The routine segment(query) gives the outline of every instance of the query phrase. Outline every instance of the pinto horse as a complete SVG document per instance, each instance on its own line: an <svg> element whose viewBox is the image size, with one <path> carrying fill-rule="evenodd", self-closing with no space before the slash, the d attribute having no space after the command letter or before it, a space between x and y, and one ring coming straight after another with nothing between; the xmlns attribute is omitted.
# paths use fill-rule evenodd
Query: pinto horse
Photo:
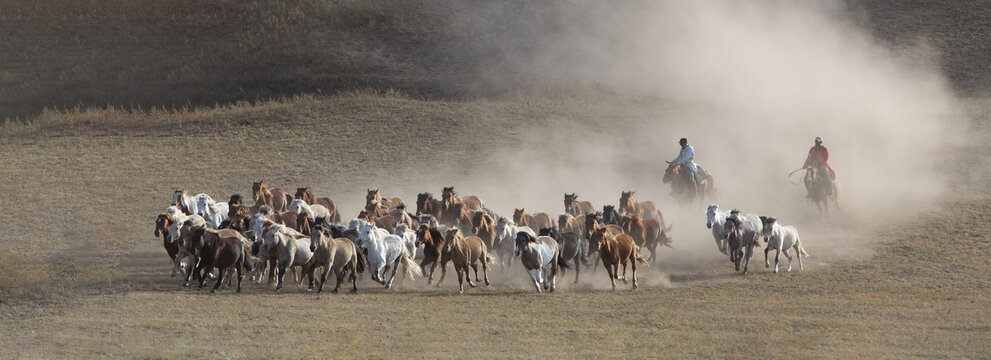
<svg viewBox="0 0 991 360"><path fill-rule="evenodd" d="M444 227L433 227L427 224L421 224L416 233L419 243L424 245L424 256L420 266L426 274L426 265L431 264L427 281L428 285L432 283L434 277L434 273L439 263L442 271L441 276L437 283L439 287L446 274L446 265L451 259L451 252L443 252L444 242L444 233L448 229Z"/></svg>
<svg viewBox="0 0 991 360"><path fill-rule="evenodd" d="M253 182L252 191L253 198L258 206L265 205L269 206L274 211L278 213L285 212L288 206L293 200L286 192L278 188L269 189L262 180L255 182Z"/></svg>
<svg viewBox="0 0 991 360"><path fill-rule="evenodd" d="M311 187L307 186L305 187L297 188L294 199L302 199L309 205L321 205L327 209L330 214L326 221L335 224L340 224L341 218L335 203L328 197L315 197Z"/></svg>
<svg viewBox="0 0 991 360"><path fill-rule="evenodd" d="M592 212L594 212L594 208L590 202L586 201L577 201L578 196L574 193L570 194L564 193L564 200L565 212L573 216L577 216L586 214Z"/></svg>
<svg viewBox="0 0 991 360"><path fill-rule="evenodd" d="M423 193L419 193L417 199L417 206L416 215L420 216L425 215L430 215L437 219L441 218L443 209L443 201L436 199L434 199L432 194L428 192Z"/></svg>
<svg viewBox="0 0 991 360"><path fill-rule="evenodd" d="M590 239L590 250L594 249L599 252L600 258L609 275L613 290L616 290L615 280L621 280L627 284L626 271L626 263L628 259L631 263L633 283L632 288L636 289L638 285L636 274L637 264L648 265L647 261L643 259L639 253L639 249L634 242L632 237L627 234L612 235L604 228L599 228L593 233ZM623 268L623 277L618 276L618 268L621 264Z"/></svg>
<svg viewBox="0 0 991 360"><path fill-rule="evenodd" d="M642 219L656 219L662 223L663 223L663 216L656 208L652 201L636 202L633 197L636 191L622 191L619 203L619 214L625 214L632 213L637 215Z"/></svg>
<svg viewBox="0 0 991 360"><path fill-rule="evenodd" d="M569 266L560 256L560 246L554 239L548 236L541 236L535 237L526 231L519 231L515 240L514 254L519 257L538 292L542 292L541 285L553 293L556 289L556 279L559 268L569 268Z"/></svg>
<svg viewBox="0 0 991 360"><path fill-rule="evenodd" d="M688 171L683 171L681 166L675 164L671 164L666 168L664 178L662 179L663 183L670 183L672 187L672 195L677 199L683 203L691 203L697 198L700 203L704 203L706 194L711 194L714 190L714 181L711 175L707 174L698 185L697 189Z"/></svg>
<svg viewBox="0 0 991 360"><path fill-rule="evenodd" d="M481 262L485 287L490 285L487 273L488 269L488 264L494 262L494 258L488 254L487 247L481 238L477 236L463 237L459 229L453 228L446 232L443 250L444 253L451 253L450 257L458 276L459 284L459 293L464 293L463 279L467 280L469 287L475 287L470 278L469 265L474 271L476 282L479 282L477 262Z"/></svg>
<svg viewBox="0 0 991 360"><path fill-rule="evenodd" d="M553 227L554 225L549 215L545 213L537 213L532 215L525 212L525 208L519 208L514 210L513 220L517 225L530 227L532 229L538 229L544 227Z"/></svg>
<svg viewBox="0 0 991 360"><path fill-rule="evenodd" d="M514 221L505 217L499 217L496 223L496 229L495 248L504 270L508 268L512 259L512 254L514 250L515 240L519 232L526 232L535 237L538 235L530 228L526 226L517 226Z"/></svg>

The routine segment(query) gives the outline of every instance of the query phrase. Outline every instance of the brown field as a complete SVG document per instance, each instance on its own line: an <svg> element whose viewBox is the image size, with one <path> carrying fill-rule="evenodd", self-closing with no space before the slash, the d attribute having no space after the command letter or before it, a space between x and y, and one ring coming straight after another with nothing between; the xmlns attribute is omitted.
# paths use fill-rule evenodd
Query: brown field
<svg viewBox="0 0 991 360"><path fill-rule="evenodd" d="M0 352L18 358L134 358L389 357L402 352L411 357L643 357L838 358L891 357L979 358L991 353L991 324L984 314L989 306L989 206L987 187L957 179L941 204L905 219L872 223L840 217L823 226L812 224L806 272L767 273L756 256L754 275L739 276L712 247L710 237L680 235L657 267L641 271L641 290L608 292L601 270L574 287L570 271L563 276L559 293L538 295L515 275L493 272L494 286L458 295L450 277L440 289L406 281L392 292L362 281L358 295L313 295L291 285L280 295L270 287L247 283L244 294L196 292L167 277L167 258L152 233L153 216L166 207L171 189L180 186L220 195L249 191L250 179L259 178L285 186L305 182L345 203L345 217L362 202L365 184L381 184L384 191L409 186L439 192L445 174L461 175L488 150L513 145L500 138L475 135L526 130L514 117L526 113L530 129L559 116L588 117L635 127L638 113L666 107L664 102L647 102L636 108L593 87L572 91L550 90L491 101L462 103L418 101L393 94L358 93L334 97L312 97L177 113L131 113L112 110L44 114L35 125L4 127L1 189L5 205L0 213L1 307L4 315ZM410 151L417 137L437 130L460 135L432 145L433 151ZM974 115L969 129L987 134L986 99L967 102ZM950 164L982 163L965 154L986 153L987 145L974 145L947 157ZM400 141L370 144L359 139L380 136L383 128ZM380 181L395 166L405 172L405 180ZM869 255L852 256L827 242L849 245ZM954 177L988 176L985 168L973 168ZM825 232L833 226L858 226L858 232ZM663 210L671 218L686 210L668 206ZM388 191L412 199L416 189ZM681 227L702 227L701 216ZM557 205L560 194L548 194L548 202ZM273 137L300 141L271 144ZM598 110L587 114L579 103ZM685 254L699 247L705 254Z"/></svg>

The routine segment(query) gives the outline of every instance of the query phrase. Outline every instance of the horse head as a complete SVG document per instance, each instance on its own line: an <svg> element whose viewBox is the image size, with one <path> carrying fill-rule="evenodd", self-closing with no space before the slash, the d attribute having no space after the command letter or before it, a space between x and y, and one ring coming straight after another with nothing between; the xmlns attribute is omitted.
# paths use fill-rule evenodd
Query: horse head
<svg viewBox="0 0 991 360"><path fill-rule="evenodd" d="M762 230L764 241L767 242L773 231L776 224L777 219L773 217L759 216L763 226Z"/></svg>
<svg viewBox="0 0 991 360"><path fill-rule="evenodd" d="M713 224L714 224L716 219L715 217L718 210L718 206L715 204L710 204L707 208L706 215L707 213L707 217L706 228L711 229Z"/></svg>
<svg viewBox="0 0 991 360"><path fill-rule="evenodd" d="M460 230L456 227L454 227L447 230L447 231L444 235L444 244L442 252L444 253L448 253L451 251L451 247L452 243L462 237Z"/></svg>
<svg viewBox="0 0 991 360"><path fill-rule="evenodd" d="M669 164L665 171L665 173L662 179L662 183L671 183L674 179L678 177L679 173L679 167L675 164Z"/></svg>
<svg viewBox="0 0 991 360"><path fill-rule="evenodd" d="M514 255L519 257L521 249L527 246L527 244L535 241L535 239L532 235L527 232L523 231L519 231L516 236L514 250Z"/></svg>
<svg viewBox="0 0 991 360"><path fill-rule="evenodd" d="M514 209L513 221L518 224L521 223L521 220L526 213L524 208L517 208L519 209Z"/></svg>
<svg viewBox="0 0 991 360"><path fill-rule="evenodd" d="M253 201L257 201L262 197L262 193L267 189L263 182L263 180L258 180L260 181L254 182L253 181L252 188Z"/></svg>
<svg viewBox="0 0 991 360"><path fill-rule="evenodd" d="M539 231L538 236L547 236L556 239L558 238L558 234L557 230L552 227L541 227Z"/></svg>
<svg viewBox="0 0 991 360"><path fill-rule="evenodd" d="M429 193L418 193L416 203L417 209L416 214L419 215L423 214L426 210L428 202L433 196Z"/></svg>
<svg viewBox="0 0 991 360"><path fill-rule="evenodd" d="M631 211L635 204L633 197L634 191L631 190L627 192L625 191L621 193L621 197L619 201L619 212L623 213Z"/></svg>
<svg viewBox="0 0 991 360"><path fill-rule="evenodd" d="M594 230L589 237L589 251L591 252L598 251L601 246L602 242L609 236L605 227L601 227Z"/></svg>

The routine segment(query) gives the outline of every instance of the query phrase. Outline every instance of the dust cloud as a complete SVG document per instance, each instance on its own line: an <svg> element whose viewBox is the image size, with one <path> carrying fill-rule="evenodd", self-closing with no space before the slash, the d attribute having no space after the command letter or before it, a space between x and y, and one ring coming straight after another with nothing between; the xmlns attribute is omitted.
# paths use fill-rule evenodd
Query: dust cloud
<svg viewBox="0 0 991 360"><path fill-rule="evenodd" d="M687 137L696 150L696 161L714 176L718 194L705 202L758 214L774 216L803 230L804 245L813 256L841 258L870 253L869 234L862 230L876 223L926 210L944 193L946 182L936 170L951 145L966 142L954 97L938 68L938 57L921 40L915 48L893 48L877 42L866 30L857 27L842 2L628 2L603 4L580 1L545 5L529 19L544 25L531 27L547 33L517 33L529 46L492 45L500 49L536 48L516 55L503 54L516 73L545 84L599 82L619 91L652 97L665 105L650 108L635 119L603 119L595 125L564 118L551 118L519 136L519 146L496 151L490 162L469 171L474 175L445 185L457 185L462 195L480 194L495 211L508 215L516 206L557 216L563 209L563 194L573 192L597 206L616 204L622 190L637 190L636 199L655 201L669 224L674 224L675 249L665 249L667 261L687 266L699 260L721 259L704 224L705 204L679 205L668 195L669 187L660 181L666 163L678 154L678 138ZM815 136L823 136L841 187L840 210L820 220L814 205L806 201L804 187L789 184L788 173L801 167ZM483 31L511 31L495 25ZM491 36L505 42L509 36ZM790 181L801 181L798 173Z"/></svg>

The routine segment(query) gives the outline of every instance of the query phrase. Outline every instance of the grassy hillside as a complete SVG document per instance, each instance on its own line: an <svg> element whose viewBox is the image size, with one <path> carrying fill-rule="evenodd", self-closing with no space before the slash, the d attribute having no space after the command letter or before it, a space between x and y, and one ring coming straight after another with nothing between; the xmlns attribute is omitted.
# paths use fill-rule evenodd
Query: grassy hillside
<svg viewBox="0 0 991 360"><path fill-rule="evenodd" d="M502 94L552 81L522 70L521 64L539 61L540 49L572 34L575 22L598 12L592 4L572 1L532 2L503 1L472 4L456 1L300 1L288 3L262 0L201 2L175 1L83 1L47 0L26 4L15 1L0 1L0 108L0 118L31 117L46 107L103 106L182 107L305 94L369 88L399 90L414 97L460 99ZM892 1L851 1L851 17L857 17L882 40L896 45L926 39L945 55L942 66L957 89L965 93L984 93L991 80L986 64L991 60L987 43L989 7L981 2L936 1L914 4Z"/></svg>

